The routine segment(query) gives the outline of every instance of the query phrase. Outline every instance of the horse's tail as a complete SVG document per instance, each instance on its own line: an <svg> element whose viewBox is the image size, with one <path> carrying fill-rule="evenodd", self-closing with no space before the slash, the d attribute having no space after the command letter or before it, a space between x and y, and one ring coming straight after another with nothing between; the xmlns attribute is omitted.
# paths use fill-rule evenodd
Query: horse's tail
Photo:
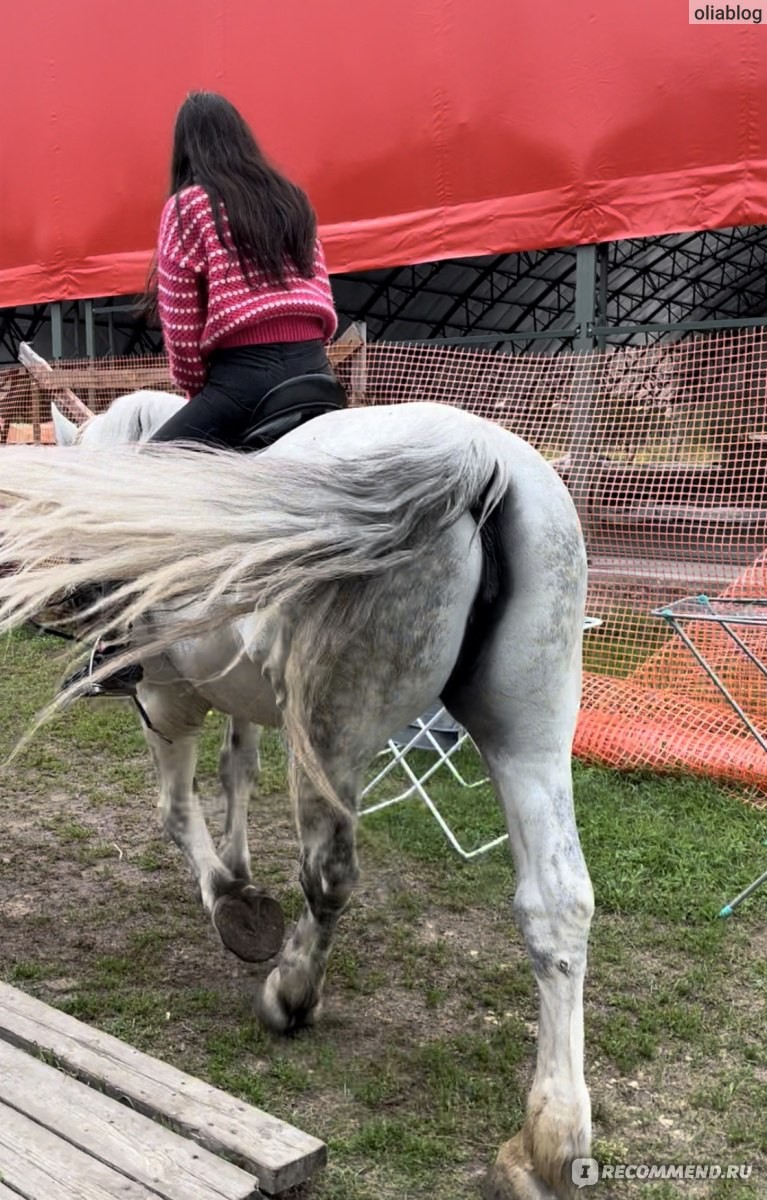
<svg viewBox="0 0 767 1200"><path fill-rule="evenodd" d="M90 609L106 627L120 631L152 610L153 650L165 649L177 639L202 633L264 606L285 605L298 614L344 584L367 581L414 561L430 541L470 509L488 516L507 488L506 474L485 438L472 440L436 432L430 445L392 447L353 461L317 452L313 462L168 445L91 451L87 448L19 447L5 453L0 468L0 633L36 615L65 591L101 579L120 584ZM146 643L129 651L126 661L150 650Z"/></svg>

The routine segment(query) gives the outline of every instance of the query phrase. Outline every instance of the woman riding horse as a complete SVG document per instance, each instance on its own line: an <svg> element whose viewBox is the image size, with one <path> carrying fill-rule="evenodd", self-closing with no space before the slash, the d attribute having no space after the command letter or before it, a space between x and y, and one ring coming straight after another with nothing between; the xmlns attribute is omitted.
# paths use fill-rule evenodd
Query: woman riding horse
<svg viewBox="0 0 767 1200"><path fill-rule="evenodd" d="M333 376L325 347L337 330L337 319L314 211L305 193L267 161L247 123L230 101L212 92L192 92L181 106L175 121L169 195L163 213L144 311L159 316L173 380L189 399L153 436L152 441L195 441L236 449L259 421L259 410L265 396L281 382L308 374ZM142 672L138 666L115 673L86 695L132 695ZM91 672L125 647L101 645L78 675Z"/></svg>
<svg viewBox="0 0 767 1200"><path fill-rule="evenodd" d="M173 380L189 397L189 403L154 435L153 441L197 440L236 448L247 430L257 422L259 405L265 394L285 379L309 373L332 373L324 346L336 332L337 319L314 211L304 192L267 162L246 122L228 100L214 93L196 92L187 97L176 118L171 168L171 193L163 211L150 295L156 299Z"/></svg>

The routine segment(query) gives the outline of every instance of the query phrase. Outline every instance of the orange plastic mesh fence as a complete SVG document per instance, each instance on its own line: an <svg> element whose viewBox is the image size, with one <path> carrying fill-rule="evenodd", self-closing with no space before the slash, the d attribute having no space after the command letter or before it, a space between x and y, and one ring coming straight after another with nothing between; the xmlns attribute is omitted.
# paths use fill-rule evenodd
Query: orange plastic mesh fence
<svg viewBox="0 0 767 1200"><path fill-rule="evenodd" d="M333 350L337 371L356 403L393 403L427 399L457 405L500 423L534 444L552 461L574 494L586 535L590 564L589 613L604 622L584 640L584 699L574 748L581 758L622 767L681 769L748 784L767 805L767 757L689 652L652 609L690 595L762 597L767 601L767 332L755 328L648 348L631 348L603 354L513 357L470 348L386 343ZM69 387L93 409L103 409L118 395L140 387L171 388L163 358L62 362L48 378L52 387ZM694 620L684 625L760 730L767 736L767 681L717 626ZM0 441L52 440L48 389L40 390L22 369L0 370ZM757 657L767 657L767 627L749 626L738 631Z"/></svg>

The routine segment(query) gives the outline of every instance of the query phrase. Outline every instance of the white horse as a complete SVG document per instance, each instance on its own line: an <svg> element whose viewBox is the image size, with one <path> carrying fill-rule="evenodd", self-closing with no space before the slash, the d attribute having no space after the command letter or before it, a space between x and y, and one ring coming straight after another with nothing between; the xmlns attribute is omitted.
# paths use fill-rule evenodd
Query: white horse
<svg viewBox="0 0 767 1200"><path fill-rule="evenodd" d="M226 945L245 958L263 958L277 949L283 926L276 904L253 887L246 831L247 803L258 771L258 725L283 725L292 750L291 788L300 840L304 911L264 985L260 1015L270 1027L282 1031L312 1020L318 1012L333 933L357 880L355 809L366 767L387 739L440 697L477 742L504 810L518 878L514 907L540 993L537 1064L523 1129L502 1147L483 1190L493 1200L544 1200L572 1195L572 1160L590 1153L590 1105L583 1072L583 987L593 895L572 812L571 746L579 704L586 562L580 527L572 501L556 473L533 448L497 426L450 406L423 404L355 408L315 418L257 456L170 445L119 446L148 437L181 402L180 398L145 392L122 398L79 430L55 413L59 448L19 448L4 452L0 482L0 562L15 569L0 576L0 631L19 625L68 590L99 578L122 584L98 603L105 625L133 639L124 661L141 661L145 675L138 694L153 727L145 732L158 770L164 826L188 858L205 906ZM193 788L197 735L210 707L231 715L222 764L228 802L225 836L217 849L208 832Z"/></svg>

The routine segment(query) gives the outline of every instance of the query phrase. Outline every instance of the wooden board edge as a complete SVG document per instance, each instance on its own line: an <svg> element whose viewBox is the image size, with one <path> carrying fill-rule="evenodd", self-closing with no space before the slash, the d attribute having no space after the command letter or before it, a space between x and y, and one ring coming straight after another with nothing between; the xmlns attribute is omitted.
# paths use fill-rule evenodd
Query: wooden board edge
<svg viewBox="0 0 767 1200"><path fill-rule="evenodd" d="M327 1161L327 1146L325 1142L209 1084L141 1051L0 980L0 1039L44 1059L51 1054L68 1073L117 1100L127 1099L139 1112L153 1119L161 1118L174 1130L258 1177L261 1191L269 1196L277 1195L310 1179ZM305 1144L294 1158L286 1158L276 1166L259 1161L255 1150L248 1155L227 1143L223 1135L211 1134L205 1122L171 1116L158 1105L149 1102L120 1083L77 1062L78 1030L87 1042L98 1044L102 1040L105 1050L105 1066L110 1065L109 1047L121 1047L133 1053L141 1062L150 1062L179 1079L206 1089L227 1102L244 1108L263 1118L298 1135ZM45 1038L47 1013L54 1018L53 1034L62 1041L72 1043L71 1058L53 1045L53 1037ZM43 1039L26 1035L13 1027L13 1016L32 1024ZM226 1112L217 1112L214 1104L210 1104L211 1111L225 1122ZM190 1097L194 1105L202 1109L206 1102ZM95 1056L94 1047L85 1047Z"/></svg>
<svg viewBox="0 0 767 1200"><path fill-rule="evenodd" d="M171 1192L213 1200L258 1200L262 1195L254 1174L203 1148L197 1142L138 1112L133 1106L124 1104L100 1089L90 1087L70 1074L0 1038L0 1103L32 1121L62 1141L166 1199ZM142 1171L136 1165L134 1151L153 1157L160 1154L162 1179L154 1169ZM74 1122L66 1115L73 1110L77 1114Z"/></svg>

